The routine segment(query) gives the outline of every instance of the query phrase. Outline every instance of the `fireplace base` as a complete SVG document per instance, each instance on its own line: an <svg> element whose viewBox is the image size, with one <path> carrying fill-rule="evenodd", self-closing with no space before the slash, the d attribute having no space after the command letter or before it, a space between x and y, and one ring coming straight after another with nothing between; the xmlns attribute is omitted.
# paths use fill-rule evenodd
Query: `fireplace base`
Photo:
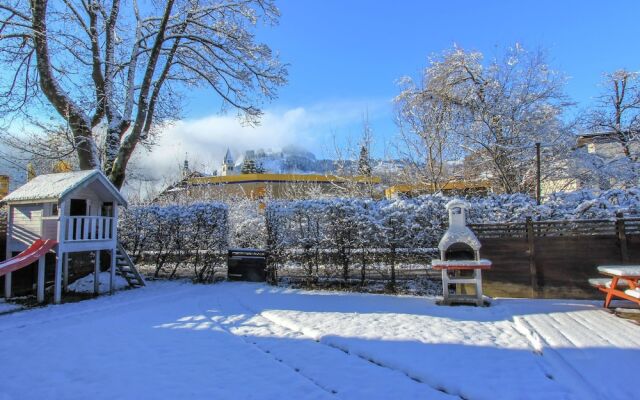
<svg viewBox="0 0 640 400"><path fill-rule="evenodd" d="M432 261L432 268L442 271L443 300L439 303L443 305L462 304L474 304L478 306L482 306L486 305L482 290L482 279L481 270L491 268L492 263L488 260L477 260L479 261L467 260L451 260L447 261L435 260ZM464 285L473 285L476 292L472 295L464 293ZM449 294L449 285L456 285L456 294ZM471 276L462 276L464 271L471 271Z"/></svg>

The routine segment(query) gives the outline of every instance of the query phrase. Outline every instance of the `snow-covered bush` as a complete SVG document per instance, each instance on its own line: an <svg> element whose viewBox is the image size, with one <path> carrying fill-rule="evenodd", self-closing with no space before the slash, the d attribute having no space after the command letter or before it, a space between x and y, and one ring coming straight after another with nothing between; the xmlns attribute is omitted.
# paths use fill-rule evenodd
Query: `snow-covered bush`
<svg viewBox="0 0 640 400"><path fill-rule="evenodd" d="M220 203L213 202L209 203L197 203L186 205L158 205L132 206L123 211L119 223L119 235L124 247L137 262L143 255L154 263L156 277L163 273L167 273L166 268L171 267L168 276L173 277L179 269L192 268L194 279L198 281L208 281L213 279L216 269L223 263L224 253L228 246L228 218L227 207Z"/></svg>
<svg viewBox="0 0 640 400"><path fill-rule="evenodd" d="M528 216L535 220L599 219L607 219L614 218L618 212L628 215L635 215L640 214L640 189L634 188L626 190L614 189L604 191L582 190L571 192L561 192L549 195L542 205L537 206L534 199L524 194L496 195L468 199L471 204L469 219L473 223L511 222L524 221Z"/></svg>
<svg viewBox="0 0 640 400"><path fill-rule="evenodd" d="M400 199L375 201L367 199L328 199L270 202L265 213L266 218L267 248L270 253L270 262L274 265L297 264L303 269L308 280L313 281L318 279L319 265L323 266L324 277L333 278L338 276L347 281L354 267L360 267L360 280L364 282L368 266L375 262L382 263L390 268L390 283L394 285L396 269L401 257L413 254L420 260L429 261L424 252L433 251L447 226L446 203L453 198L436 194L409 199ZM528 216L535 220L614 218L617 212L628 214L640 214L640 189L625 190L611 190L598 193L586 190L552 195L544 204L537 206L535 200L524 194L494 195L466 199L471 203L469 223L523 222Z"/></svg>
<svg viewBox="0 0 640 400"><path fill-rule="evenodd" d="M300 264L309 280L314 281L318 278L318 268L322 263L325 277L333 278L339 276L346 282L350 277L352 268L357 265L360 269L360 281L364 283L368 266L376 261L391 265L391 283L395 284L395 269L398 251L411 252L434 246L443 226L443 213L433 205L445 204L442 198L423 198L414 200L387 200L377 201L366 199L332 199L289 201L278 201L269 203L266 213L268 245L272 263L279 265L292 262Z"/></svg>
<svg viewBox="0 0 640 400"><path fill-rule="evenodd" d="M266 223L264 214L261 210L261 202L244 197L225 202L228 206L230 235L229 240L231 246L237 248L264 248L266 245Z"/></svg>

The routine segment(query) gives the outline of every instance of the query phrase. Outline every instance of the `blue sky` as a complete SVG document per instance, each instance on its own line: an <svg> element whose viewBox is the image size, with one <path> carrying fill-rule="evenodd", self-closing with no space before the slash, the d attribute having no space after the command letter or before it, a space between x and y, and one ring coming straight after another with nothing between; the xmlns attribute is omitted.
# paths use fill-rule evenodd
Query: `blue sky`
<svg viewBox="0 0 640 400"><path fill-rule="evenodd" d="M598 85L603 73L621 68L640 71L640 1L550 0L529 1L465 0L452 1L276 0L282 14L279 26L258 28L258 39L270 45L290 67L289 83L279 91L279 98L263 106L265 115L261 126L256 128L241 126L234 113L220 114L219 99L208 90L189 91L183 111L184 120L166 129L151 155L141 149L137 156L139 164L162 175L178 170L187 153L190 161L198 169L209 172L218 167L228 146L236 156L245 150L258 148L277 149L290 144L299 144L321 157L335 157L334 142L341 146L356 143L362 129L363 116L367 111L375 136L373 154L379 157L393 151L390 145L397 133L391 100L398 94L397 79L406 75L417 77L426 65L429 55L449 49L455 44L469 50L479 50L489 58L517 42L529 49L542 48L546 50L551 67L569 76L565 92L581 107L586 107L599 90Z"/></svg>
<svg viewBox="0 0 640 400"><path fill-rule="evenodd" d="M457 44L466 49L480 50L488 57L517 41L529 49L541 47L547 51L551 67L568 75L567 94L583 108L598 92L598 82L604 72L623 67L635 70L640 70L640 1L481 1L339 1L335 0L315 1L285 0L277 3L282 14L279 26L260 30L259 37L280 53L282 59L290 64L289 84L280 90L278 99L264 108L277 114L296 108L331 110L336 114L345 113L345 118L321 118L309 127L312 131L305 134L317 137L305 143L326 143L329 137L337 137L340 142L360 134L362 116L367 110L376 136L376 152L381 154L387 141L395 135L391 101L398 91L395 81L403 75L417 76L427 62L427 57ZM210 108L207 94L199 93L184 112L186 117L201 117L217 112L216 107Z"/></svg>

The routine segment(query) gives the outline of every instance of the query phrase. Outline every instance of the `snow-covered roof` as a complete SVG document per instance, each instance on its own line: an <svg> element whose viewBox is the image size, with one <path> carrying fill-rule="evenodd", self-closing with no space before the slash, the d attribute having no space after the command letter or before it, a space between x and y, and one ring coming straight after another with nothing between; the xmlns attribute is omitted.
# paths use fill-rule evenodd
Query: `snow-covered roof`
<svg viewBox="0 0 640 400"><path fill-rule="evenodd" d="M447 210L449 210L454 207L459 207L465 209L466 209L470 208L470 204L466 201L460 199L454 198L454 199L448 202L445 206Z"/></svg>
<svg viewBox="0 0 640 400"><path fill-rule="evenodd" d="M103 185L113 196L119 204L127 206L127 203L118 190L107 178L103 173L97 170L84 170L79 171L39 175L28 182L2 199L3 203L56 200L62 199L69 194L78 188L86 185L98 179Z"/></svg>

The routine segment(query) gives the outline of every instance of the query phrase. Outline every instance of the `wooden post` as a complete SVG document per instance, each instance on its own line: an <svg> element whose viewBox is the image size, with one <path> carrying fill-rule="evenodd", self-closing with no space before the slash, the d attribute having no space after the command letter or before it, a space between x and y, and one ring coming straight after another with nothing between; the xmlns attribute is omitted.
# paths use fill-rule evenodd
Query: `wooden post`
<svg viewBox="0 0 640 400"><path fill-rule="evenodd" d="M541 205L541 144L539 143L535 143L536 149L536 199L537 205Z"/></svg>
<svg viewBox="0 0 640 400"><path fill-rule="evenodd" d="M45 287L45 261L46 256L44 254L38 261L37 284L37 303L44 303Z"/></svg>
<svg viewBox="0 0 640 400"><path fill-rule="evenodd" d="M6 243L5 248L5 260L11 259L12 253L11 251L12 237L13 206L8 206L7 221ZM5 298L10 299L12 296L12 272L5 274Z"/></svg>
<svg viewBox="0 0 640 400"><path fill-rule="evenodd" d="M95 295L99 295L99 283L100 275L100 258L101 252L102 251L99 250L95 251L95 261L94 266L95 264L94 275L94 293Z"/></svg>
<svg viewBox="0 0 640 400"><path fill-rule="evenodd" d="M12 273L10 272L5 275L5 298L8 299L12 297Z"/></svg>
<svg viewBox="0 0 640 400"><path fill-rule="evenodd" d="M115 289L115 280L116 264L117 252L115 248L111 250L111 258L110 263L111 261L110 270L110 294L114 295Z"/></svg>
<svg viewBox="0 0 640 400"><path fill-rule="evenodd" d="M533 222L531 217L527 217L525 222L528 247L529 258L530 278L532 294L532 298L538 297L539 294L538 275L537 267L535 259L535 246L534 237Z"/></svg>
<svg viewBox="0 0 640 400"><path fill-rule="evenodd" d="M621 260L623 264L629 264L628 245L626 235L625 222L624 224L623 214L619 211L616 215L616 226L617 236L621 253Z"/></svg>
<svg viewBox="0 0 640 400"><path fill-rule="evenodd" d="M59 243L56 253L56 261L54 283L54 304L60 304L61 300L62 284L62 272L63 266L62 268L64 253L62 252L63 248Z"/></svg>
<svg viewBox="0 0 640 400"><path fill-rule="evenodd" d="M68 292L69 269L69 253L65 253L63 256L63 292L66 293Z"/></svg>
<svg viewBox="0 0 640 400"><path fill-rule="evenodd" d="M66 218L64 217L66 210L66 202L62 201L59 206L58 213L58 221L57 234L58 244L56 247L56 261L54 277L54 304L61 304L62 283L63 261L65 257L64 247L64 243L66 239L65 233L66 229L65 225L66 223Z"/></svg>

